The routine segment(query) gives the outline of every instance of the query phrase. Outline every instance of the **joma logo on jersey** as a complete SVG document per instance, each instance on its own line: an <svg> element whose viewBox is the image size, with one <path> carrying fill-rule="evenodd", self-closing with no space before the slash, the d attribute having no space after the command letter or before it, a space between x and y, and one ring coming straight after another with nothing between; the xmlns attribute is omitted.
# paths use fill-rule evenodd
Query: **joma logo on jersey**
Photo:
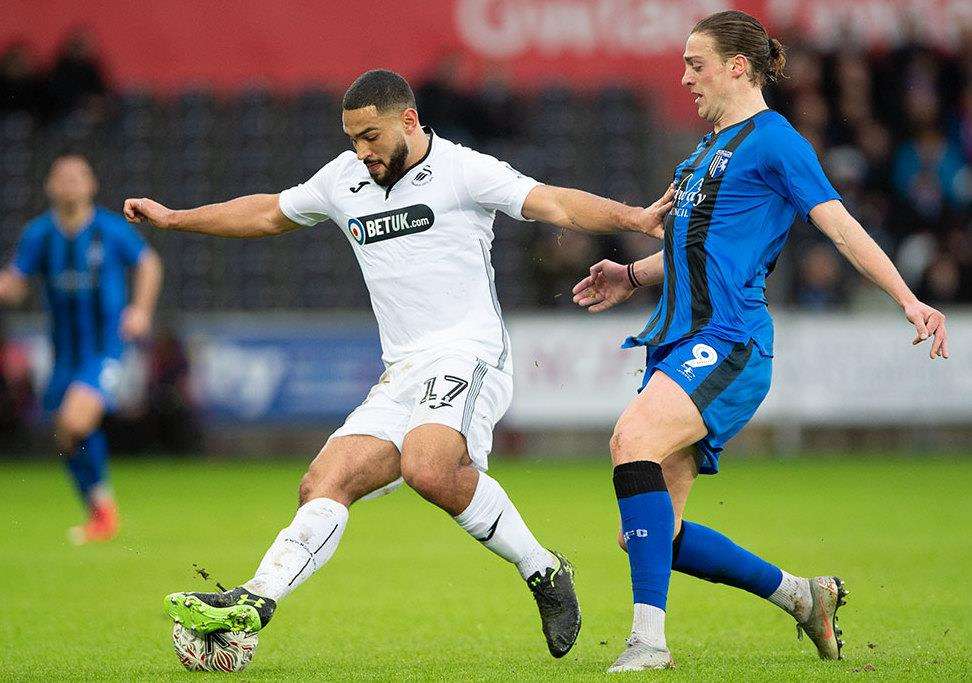
<svg viewBox="0 0 972 683"><path fill-rule="evenodd" d="M430 229L434 223L435 217L431 208L425 205L414 205L408 207L357 218L351 218L348 222L348 232L361 246L401 236L415 234Z"/></svg>

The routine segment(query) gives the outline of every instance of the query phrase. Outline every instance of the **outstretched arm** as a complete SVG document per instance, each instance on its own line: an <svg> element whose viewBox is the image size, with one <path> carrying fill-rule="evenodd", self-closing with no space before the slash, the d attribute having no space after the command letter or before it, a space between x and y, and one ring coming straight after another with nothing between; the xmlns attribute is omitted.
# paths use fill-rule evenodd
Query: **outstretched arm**
<svg viewBox="0 0 972 683"><path fill-rule="evenodd" d="M573 289L573 302L587 309L592 313L601 312L627 300L638 287L660 284L664 279L663 250L630 264L623 265L605 259L590 268L590 274L575 285Z"/></svg>
<svg viewBox="0 0 972 683"><path fill-rule="evenodd" d="M860 272L886 292L902 309L907 319L915 326L916 334L913 344L919 344L930 336L934 339L929 354L931 358L948 357L947 334L944 314L919 301L906 284L889 258L846 209L840 201L832 200L818 205L810 211L810 220L831 239L844 257Z"/></svg>
<svg viewBox="0 0 972 683"><path fill-rule="evenodd" d="M285 216L281 211L277 194L257 194L237 198L225 202L184 210L173 210L149 198L127 199L124 204L124 214L127 220L134 223L147 222L157 228L168 230L186 231L218 236L240 238L251 238L277 235L302 227Z"/></svg>
<svg viewBox="0 0 972 683"><path fill-rule="evenodd" d="M26 298L28 291L28 283L27 278L11 265L0 271L0 304L8 306L16 306L21 304Z"/></svg>
<svg viewBox="0 0 972 683"><path fill-rule="evenodd" d="M123 312L121 322L121 335L127 341L143 337L150 331L162 282L163 272L161 259L154 250L146 247L134 269L132 297L130 302Z"/></svg>
<svg viewBox="0 0 972 683"><path fill-rule="evenodd" d="M671 207L675 189L671 185L662 197L647 208L633 207L579 190L540 184L531 190L523 204L522 215L527 219L545 222L567 229L595 233L605 233L621 231L631 231L642 232L658 238L664 235L663 220Z"/></svg>

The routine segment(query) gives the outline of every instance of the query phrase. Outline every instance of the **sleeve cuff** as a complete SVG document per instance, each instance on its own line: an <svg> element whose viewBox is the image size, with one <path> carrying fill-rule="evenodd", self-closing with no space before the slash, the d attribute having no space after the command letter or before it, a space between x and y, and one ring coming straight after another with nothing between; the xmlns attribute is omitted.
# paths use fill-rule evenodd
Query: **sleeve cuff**
<svg viewBox="0 0 972 683"><path fill-rule="evenodd" d="M810 205L805 212L803 217L806 223L811 223L810 213L819 205L832 201L838 201L843 203L843 199L839 194L835 193L834 195L819 200Z"/></svg>
<svg viewBox="0 0 972 683"><path fill-rule="evenodd" d="M511 215L512 218L522 221L532 222L532 220L525 218L522 214L523 205L530 192L541 183L535 179L524 176L522 180L518 183L514 192L514 200L509 207L515 211Z"/></svg>
<svg viewBox="0 0 972 683"><path fill-rule="evenodd" d="M292 191L288 189L280 193L278 199L278 205L282 213L290 220L302 226L309 227L316 225L316 222L305 217L296 211L289 199L289 193Z"/></svg>

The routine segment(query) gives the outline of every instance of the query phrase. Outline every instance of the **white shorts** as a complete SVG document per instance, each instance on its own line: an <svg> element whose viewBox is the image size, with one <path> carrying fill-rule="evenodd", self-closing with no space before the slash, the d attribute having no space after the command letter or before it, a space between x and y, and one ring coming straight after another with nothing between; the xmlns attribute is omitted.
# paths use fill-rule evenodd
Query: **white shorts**
<svg viewBox="0 0 972 683"><path fill-rule="evenodd" d="M343 426L329 436L368 435L391 442L401 451L405 435L416 427L425 424L441 424L457 430L465 437L469 456L475 466L483 471L487 470L494 426L507 410L512 400L513 384L512 374L497 369L472 355L461 353L416 354L387 368L361 405L351 412Z"/></svg>

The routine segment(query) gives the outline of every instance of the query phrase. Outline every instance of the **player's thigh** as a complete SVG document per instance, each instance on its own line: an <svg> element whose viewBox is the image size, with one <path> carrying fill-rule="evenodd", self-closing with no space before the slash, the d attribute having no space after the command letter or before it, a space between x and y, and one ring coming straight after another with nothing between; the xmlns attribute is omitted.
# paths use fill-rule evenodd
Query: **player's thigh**
<svg viewBox="0 0 972 683"><path fill-rule="evenodd" d="M333 499L347 506L369 494L396 482L401 476L399 449L392 442L369 435L358 434L333 437L326 443L309 467L301 482L299 491L300 505L314 498L326 497Z"/></svg>
<svg viewBox="0 0 972 683"><path fill-rule="evenodd" d="M698 409L685 391L673 380L662 372L655 371L642 391L626 408L617 422L611 441L612 460L615 465L638 460L662 462L670 455L697 442L706 435L707 430Z"/></svg>
<svg viewBox="0 0 972 683"><path fill-rule="evenodd" d="M493 428L505 413L512 401L513 377L471 355L449 355L432 361L415 371L415 386L420 390L416 393L403 442L403 471L451 469L471 464L484 472L488 467L488 457L492 447Z"/></svg>
<svg viewBox="0 0 972 683"><path fill-rule="evenodd" d="M83 438L98 428L104 416L105 410L104 398L95 388L79 382L74 382L68 386L57 412L56 422L58 430L73 439Z"/></svg>

